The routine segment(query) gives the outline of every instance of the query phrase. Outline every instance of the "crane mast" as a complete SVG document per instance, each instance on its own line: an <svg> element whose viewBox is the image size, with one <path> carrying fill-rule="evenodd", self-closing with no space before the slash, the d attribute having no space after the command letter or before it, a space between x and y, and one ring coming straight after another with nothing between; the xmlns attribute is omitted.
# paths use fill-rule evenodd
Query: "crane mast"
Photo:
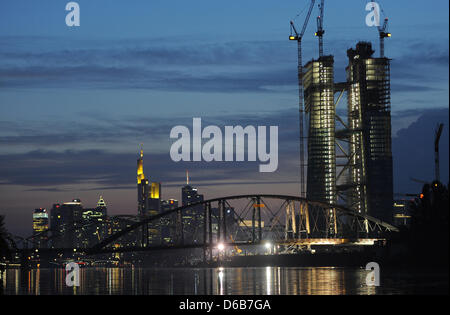
<svg viewBox="0 0 450 315"><path fill-rule="evenodd" d="M319 57L322 57L323 55L323 35L325 32L323 28L323 24L324 4L324 0L321 0L321 2L319 5L319 14L317 18L317 30L315 34L315 36L317 36L319 40Z"/></svg>
<svg viewBox="0 0 450 315"><path fill-rule="evenodd" d="M383 25L378 27L380 43L380 58L384 58L384 38L389 37L391 37L391 32L390 34L387 30L388 23L388 19L387 16L384 20Z"/></svg>
<svg viewBox="0 0 450 315"><path fill-rule="evenodd" d="M439 143L443 128L443 124L441 122L436 129L435 138L435 144L434 142L435 148L435 179L436 181L440 181L440 175L439 156Z"/></svg>
<svg viewBox="0 0 450 315"><path fill-rule="evenodd" d="M311 15L312 10L314 6L315 0L311 0L310 6L300 33L298 33L295 26L293 21L290 21L290 27L291 33L288 40L293 40L297 41L298 53L298 74L299 96L299 111L300 143L300 197L306 197L305 180L305 169L304 130L304 101L303 78L302 48L301 42Z"/></svg>

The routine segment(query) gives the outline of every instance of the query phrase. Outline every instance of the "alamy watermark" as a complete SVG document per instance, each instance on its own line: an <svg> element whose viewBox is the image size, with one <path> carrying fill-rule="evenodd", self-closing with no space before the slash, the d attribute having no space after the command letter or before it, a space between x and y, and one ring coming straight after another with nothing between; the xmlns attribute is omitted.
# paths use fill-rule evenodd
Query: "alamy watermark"
<svg viewBox="0 0 450 315"><path fill-rule="evenodd" d="M366 20L365 18L366 25L370 27L375 26L379 27L380 25L380 5L376 2L368 2L366 5L365 10L370 11L366 16Z"/></svg>
<svg viewBox="0 0 450 315"><path fill-rule="evenodd" d="M371 262L367 263L365 270L370 271L367 275L366 278L366 285L369 286L380 286L380 268L378 263L374 262Z"/></svg>
<svg viewBox="0 0 450 315"><path fill-rule="evenodd" d="M65 282L67 286L72 287L76 286L76 287L80 286L80 272L79 270L80 268L78 264L74 262L71 262L66 264L65 268L66 272Z"/></svg>
<svg viewBox="0 0 450 315"><path fill-rule="evenodd" d="M78 3L76 2L70 2L66 4L65 10L70 12L66 15L65 21L67 26L71 27L76 26L80 26L80 8Z"/></svg>
<svg viewBox="0 0 450 315"><path fill-rule="evenodd" d="M266 126L259 126L255 127L250 125L245 127L239 126L224 126L224 133L218 126L210 125L202 129L201 122L201 118L193 118L192 134L188 127L179 125L172 128L170 134L170 139L177 139L172 145L170 149L170 154L171 158L174 162L185 161L223 161L227 162L236 161L245 161L245 154L247 151L247 161L254 161L258 160L264 163L259 165L259 172L273 172L277 170L278 166L278 126L269 126L269 151L267 151L267 130ZM204 140L208 140L203 144Z"/></svg>

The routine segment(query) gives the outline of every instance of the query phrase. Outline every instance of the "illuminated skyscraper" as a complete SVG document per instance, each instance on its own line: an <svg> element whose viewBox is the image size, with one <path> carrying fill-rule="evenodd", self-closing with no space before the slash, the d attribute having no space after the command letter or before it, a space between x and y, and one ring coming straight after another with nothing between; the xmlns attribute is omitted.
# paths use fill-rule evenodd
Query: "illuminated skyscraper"
<svg viewBox="0 0 450 315"><path fill-rule="evenodd" d="M48 237L47 233L43 233L49 229L49 216L47 210L43 208L39 208L34 210L33 215L33 243L36 248L42 248L46 247L47 243Z"/></svg>
<svg viewBox="0 0 450 315"><path fill-rule="evenodd" d="M171 244L174 242L176 235L176 230L173 228L176 223L176 215L175 213L169 216L165 216L161 218L161 228L160 226L161 233L161 239L163 243L167 244ZM172 210L178 207L178 200L172 199L167 200L161 200L161 212Z"/></svg>
<svg viewBox="0 0 450 315"><path fill-rule="evenodd" d="M51 222L53 247L58 248L76 248L82 246L82 226L83 228L82 216L83 210L81 202L79 199L75 199L71 202L67 202L61 205L59 204L54 204L51 210Z"/></svg>
<svg viewBox="0 0 450 315"><path fill-rule="evenodd" d="M347 53L349 60L349 64L347 68L348 98L348 122L351 136L349 143L349 155L353 158L350 162L350 189L348 201L348 206L358 212L367 214L387 222L392 222L393 216L393 178L391 140L390 94L390 64L388 58L372 58L374 52L370 43L364 42L359 42L354 49L349 49Z"/></svg>
<svg viewBox="0 0 450 315"><path fill-rule="evenodd" d="M307 198L311 200L324 202L332 204L336 204L336 176L335 133L335 118L333 56L324 56L316 60L312 60L305 65L306 72L304 76L305 100L305 111L307 115L308 127L308 152L307 185Z"/></svg>
<svg viewBox="0 0 450 315"><path fill-rule="evenodd" d="M154 215L159 213L161 209L161 184L156 182L149 183L149 180L145 176L143 168L143 151L141 147L140 156L137 161L137 177L138 199L138 215Z"/></svg>
<svg viewBox="0 0 450 315"><path fill-rule="evenodd" d="M182 215L184 228L186 230L183 232L185 240L195 241L200 237L200 233L197 231L200 231L203 224L203 205L197 205L192 207L191 207L184 210ZM186 176L186 185L182 187L182 206L186 206L200 202L204 200L204 196L198 193L197 188L193 187L189 184L189 175L187 171Z"/></svg>
<svg viewBox="0 0 450 315"><path fill-rule="evenodd" d="M146 211L147 207L147 201L149 193L149 183L147 179L145 177L143 167L143 149L141 148L140 152L140 156L137 161L137 180L138 196L137 194L138 202L138 214L140 215L144 215Z"/></svg>
<svg viewBox="0 0 450 315"><path fill-rule="evenodd" d="M145 177L143 163L143 150L141 147L140 156L137 161L137 168L138 210L138 215L143 216L150 216L158 214L161 210L161 184L156 182L149 183L149 180ZM142 230L142 243L146 246L147 244L159 241L159 237L160 233L159 228L159 220L145 225Z"/></svg>
<svg viewBox="0 0 450 315"><path fill-rule="evenodd" d="M310 200L324 202L330 204L336 204L337 197L336 182L335 126L334 80L334 71L333 67L334 61L333 56L323 56L316 60L312 60L305 65L306 72L303 78L305 102L305 111L307 115L308 139L307 190L307 198ZM331 210L328 217L321 217L317 223L317 228L328 235L336 233L337 229L335 215L335 211Z"/></svg>
<svg viewBox="0 0 450 315"><path fill-rule="evenodd" d="M82 247L88 248L93 246L103 239L107 234L107 206L102 196L100 196L99 200L95 208L87 208L83 209L82 216L83 223L82 230Z"/></svg>

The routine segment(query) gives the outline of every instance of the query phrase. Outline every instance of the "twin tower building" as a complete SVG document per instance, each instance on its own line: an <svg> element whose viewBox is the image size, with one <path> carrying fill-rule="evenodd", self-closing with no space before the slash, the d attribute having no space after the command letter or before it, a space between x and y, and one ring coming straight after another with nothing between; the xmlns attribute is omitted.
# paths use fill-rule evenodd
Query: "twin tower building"
<svg viewBox="0 0 450 315"><path fill-rule="evenodd" d="M386 222L393 222L393 166L391 144L390 60L384 57L380 58L373 57L374 51L369 42L359 42L355 48L347 50L348 62L346 69L346 82L334 83L334 56L324 56L306 63L303 77L305 108L308 129L307 198L313 201L320 201L332 204L344 204L349 208L359 213L368 215ZM137 161L138 215L155 215L161 210L161 183L150 183L143 173L143 152L141 148L140 157ZM339 100L346 91L347 97L347 109L339 109ZM346 113L347 117L340 117L339 112Z"/></svg>
<svg viewBox="0 0 450 315"><path fill-rule="evenodd" d="M367 42L359 42L355 48L347 50L348 62L346 69L346 82L334 83L334 56L324 56L306 63L303 79L306 117L308 129L307 199L333 204L343 203L349 208L361 214L366 214L386 222L391 222L393 215L393 168L391 144L390 87L390 60L386 58L374 58L371 44ZM347 109L339 109L339 101L345 91L347 95ZM347 113L347 117L339 117L340 112Z"/></svg>

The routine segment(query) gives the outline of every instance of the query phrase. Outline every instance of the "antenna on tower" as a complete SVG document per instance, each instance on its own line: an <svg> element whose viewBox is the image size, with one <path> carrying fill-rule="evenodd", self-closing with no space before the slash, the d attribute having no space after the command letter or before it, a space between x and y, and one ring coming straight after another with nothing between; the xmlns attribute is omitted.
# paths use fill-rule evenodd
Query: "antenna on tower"
<svg viewBox="0 0 450 315"><path fill-rule="evenodd" d="M142 159L143 155L143 143L141 143L140 146L140 156Z"/></svg>
<svg viewBox="0 0 450 315"><path fill-rule="evenodd" d="M190 171L186 170L186 185L189 185L189 172Z"/></svg>

